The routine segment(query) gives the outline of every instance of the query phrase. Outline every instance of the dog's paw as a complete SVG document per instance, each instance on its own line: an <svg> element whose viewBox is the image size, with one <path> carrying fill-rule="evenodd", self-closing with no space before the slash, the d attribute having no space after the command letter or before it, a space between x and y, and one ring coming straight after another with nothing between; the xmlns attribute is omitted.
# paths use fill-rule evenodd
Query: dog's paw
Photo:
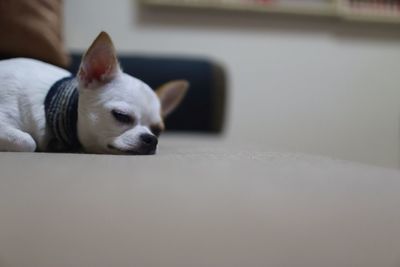
<svg viewBox="0 0 400 267"><path fill-rule="evenodd" d="M33 152L35 151L37 146L36 143L32 137L28 134L19 130L15 129L9 129L0 135L0 149L1 151L24 152Z"/></svg>

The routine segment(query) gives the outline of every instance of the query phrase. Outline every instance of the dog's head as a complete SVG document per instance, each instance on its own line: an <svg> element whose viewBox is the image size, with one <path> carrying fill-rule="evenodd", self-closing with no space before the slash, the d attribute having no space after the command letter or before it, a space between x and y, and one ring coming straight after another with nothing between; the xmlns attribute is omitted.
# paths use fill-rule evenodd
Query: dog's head
<svg viewBox="0 0 400 267"><path fill-rule="evenodd" d="M172 81L165 84L154 92L147 84L123 72L119 65L114 46L108 34L103 31L95 40L83 57L78 74L79 88L78 119L78 136L82 146L86 152L95 153L130 154L155 154L159 135L164 129L163 119L176 108L186 93L188 86L188 82L183 80Z"/></svg>

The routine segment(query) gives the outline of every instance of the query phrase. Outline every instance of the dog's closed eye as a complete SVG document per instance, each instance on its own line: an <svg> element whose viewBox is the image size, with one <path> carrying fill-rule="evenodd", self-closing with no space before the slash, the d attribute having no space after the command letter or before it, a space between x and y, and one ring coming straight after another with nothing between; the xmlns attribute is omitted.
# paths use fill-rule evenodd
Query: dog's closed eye
<svg viewBox="0 0 400 267"><path fill-rule="evenodd" d="M134 118L130 115L118 110L112 110L111 112L113 116L118 122L126 124L133 124L134 122Z"/></svg>

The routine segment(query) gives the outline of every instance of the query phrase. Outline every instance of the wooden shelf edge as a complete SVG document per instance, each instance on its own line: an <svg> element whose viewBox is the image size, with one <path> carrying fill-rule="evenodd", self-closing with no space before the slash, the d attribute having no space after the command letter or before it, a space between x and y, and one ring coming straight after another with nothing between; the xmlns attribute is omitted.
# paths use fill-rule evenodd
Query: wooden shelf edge
<svg viewBox="0 0 400 267"><path fill-rule="evenodd" d="M215 1L193 2L188 2L180 0L171 1L159 0L140 0L141 3L148 6L187 8L214 9L218 10L241 11L276 14L301 15L306 15L320 17L330 17L350 21L382 23L400 23L400 15L385 15L365 13L365 14L349 9L345 0L334 0L331 5L327 3L326 7L320 6L313 8L309 6L303 8L297 7L292 7L284 5L271 4L263 6L257 5L234 3L223 3Z"/></svg>
<svg viewBox="0 0 400 267"><path fill-rule="evenodd" d="M327 7L319 7L313 8L308 7L304 8L298 7L289 7L291 6L272 4L263 6L261 5L254 5L235 3L206 2L194 2L174 1L146 0L141 0L142 4L151 6L168 7L190 8L213 9L223 10L240 11L248 11L262 13L290 14L297 15L325 16L335 16L336 12L335 5L327 5Z"/></svg>

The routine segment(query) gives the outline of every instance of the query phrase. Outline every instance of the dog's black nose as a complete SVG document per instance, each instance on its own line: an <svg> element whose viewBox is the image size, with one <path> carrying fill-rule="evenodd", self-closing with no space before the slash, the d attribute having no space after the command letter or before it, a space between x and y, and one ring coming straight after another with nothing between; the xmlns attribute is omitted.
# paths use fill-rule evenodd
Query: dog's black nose
<svg viewBox="0 0 400 267"><path fill-rule="evenodd" d="M151 134L142 134L141 136L140 134L140 139L143 145L147 146L148 147L153 148L155 149L158 143L158 138Z"/></svg>

